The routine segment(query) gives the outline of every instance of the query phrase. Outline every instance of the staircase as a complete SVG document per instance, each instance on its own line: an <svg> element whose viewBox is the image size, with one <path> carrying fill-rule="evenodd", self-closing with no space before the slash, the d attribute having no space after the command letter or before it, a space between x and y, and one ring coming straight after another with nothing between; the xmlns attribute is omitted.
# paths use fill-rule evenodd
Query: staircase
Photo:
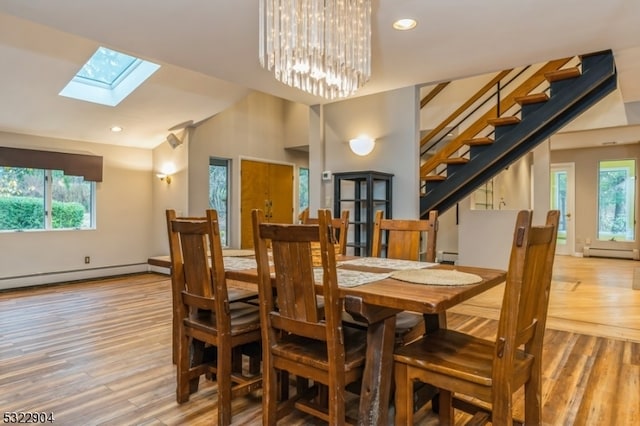
<svg viewBox="0 0 640 426"><path fill-rule="evenodd" d="M421 216L425 217L431 209L444 212L527 153L615 89L617 81L613 55L610 50L580 56L580 66L560 68L569 59L550 62L510 95L499 101L495 110L484 115L476 122L463 131L456 140L441 148L430 158L424 161L421 167L421 178L424 184L420 202ZM540 91L538 79L545 79L548 83L545 91ZM492 125L494 131L482 136L482 129ZM514 111L511 104L517 104L519 111ZM501 116L500 111L506 111Z"/></svg>

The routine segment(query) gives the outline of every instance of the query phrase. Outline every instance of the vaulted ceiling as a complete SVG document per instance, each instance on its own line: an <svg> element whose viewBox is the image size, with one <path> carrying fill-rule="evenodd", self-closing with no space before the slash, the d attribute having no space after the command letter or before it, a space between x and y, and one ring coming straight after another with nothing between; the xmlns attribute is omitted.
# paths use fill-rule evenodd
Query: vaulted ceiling
<svg viewBox="0 0 640 426"><path fill-rule="evenodd" d="M311 106L324 101L278 83L258 62L258 0L112 0L105 2L66 0L1 0L0 6L0 131L31 134L101 143L151 148L163 142L170 127L188 120L200 121L221 112L254 89ZM485 0L426 1L422 0L373 0L373 76L356 97L412 85L431 84L603 49L613 49L619 73L619 91L616 96L622 104L623 122L634 124L640 121L640 2L636 0L519 0ZM163 67L136 91L115 108L60 97L58 93L100 45L160 63ZM417 28L409 32L398 32L390 28L393 20L410 16L418 21ZM116 134L109 131L112 125L121 125L125 131Z"/></svg>

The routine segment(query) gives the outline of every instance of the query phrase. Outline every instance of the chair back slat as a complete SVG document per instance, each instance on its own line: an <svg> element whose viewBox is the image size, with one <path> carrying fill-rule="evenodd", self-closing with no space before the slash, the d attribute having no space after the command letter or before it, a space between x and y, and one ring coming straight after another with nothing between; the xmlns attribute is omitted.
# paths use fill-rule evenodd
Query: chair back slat
<svg viewBox="0 0 640 426"><path fill-rule="evenodd" d="M278 296L278 306L280 314L293 319L304 321L317 322L318 318L315 291L313 277L313 267L311 259L311 248L309 242L293 242L278 240L272 240L272 249L276 282L276 289ZM313 230L316 238L318 230L316 225ZM292 230L292 235L303 230Z"/></svg>
<svg viewBox="0 0 640 426"><path fill-rule="evenodd" d="M260 222L257 231L262 243L265 243L265 248L270 243L272 254L273 267L275 274L275 290L278 296L277 306L279 315L294 320L317 323L319 320L311 251L311 242L319 242L319 225L296 225L272 224ZM257 249L256 254L260 261L261 255Z"/></svg>
<svg viewBox="0 0 640 426"><path fill-rule="evenodd" d="M390 219L383 219L384 212L380 210L375 214L372 247L372 256L377 257L385 257L394 259L413 260L420 260L421 242L426 237L426 252L423 260L429 262L434 262L436 252L435 248L437 235L437 211L430 211L428 220Z"/></svg>

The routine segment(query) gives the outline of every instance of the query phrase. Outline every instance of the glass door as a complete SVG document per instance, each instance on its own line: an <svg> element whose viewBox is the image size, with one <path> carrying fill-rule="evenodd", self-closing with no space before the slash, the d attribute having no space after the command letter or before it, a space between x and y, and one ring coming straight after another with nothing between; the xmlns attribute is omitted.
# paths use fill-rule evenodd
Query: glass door
<svg viewBox="0 0 640 426"><path fill-rule="evenodd" d="M551 165L551 175L550 179L551 189L551 200L550 205L551 209L556 209L560 211L560 215L556 251L557 254L570 255L575 251L574 230L575 226L574 215L574 163L560 163Z"/></svg>

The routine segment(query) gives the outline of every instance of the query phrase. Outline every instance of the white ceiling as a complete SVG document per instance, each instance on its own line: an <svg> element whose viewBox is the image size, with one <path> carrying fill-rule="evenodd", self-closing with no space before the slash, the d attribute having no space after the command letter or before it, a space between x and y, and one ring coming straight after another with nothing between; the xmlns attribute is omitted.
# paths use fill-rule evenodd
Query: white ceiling
<svg viewBox="0 0 640 426"><path fill-rule="evenodd" d="M111 0L107 2L68 0L1 0L0 8L0 131L31 134L103 143L151 148L163 142L170 127L188 120L200 121L223 110L254 89L310 105L323 101L276 82L270 73L260 68L258 60L258 0ZM613 49L618 67L620 93L615 97L625 104L620 110L640 115L640 4L639 0L460 0L438 1L412 0L373 0L373 76L357 96L413 85L446 81L598 50ZM107 107L61 97L57 94L100 45L160 63L162 68L117 107ZM419 22L415 31L401 33L391 29L392 21L402 17L412 17ZM126 129L117 135L108 130L116 123Z"/></svg>

